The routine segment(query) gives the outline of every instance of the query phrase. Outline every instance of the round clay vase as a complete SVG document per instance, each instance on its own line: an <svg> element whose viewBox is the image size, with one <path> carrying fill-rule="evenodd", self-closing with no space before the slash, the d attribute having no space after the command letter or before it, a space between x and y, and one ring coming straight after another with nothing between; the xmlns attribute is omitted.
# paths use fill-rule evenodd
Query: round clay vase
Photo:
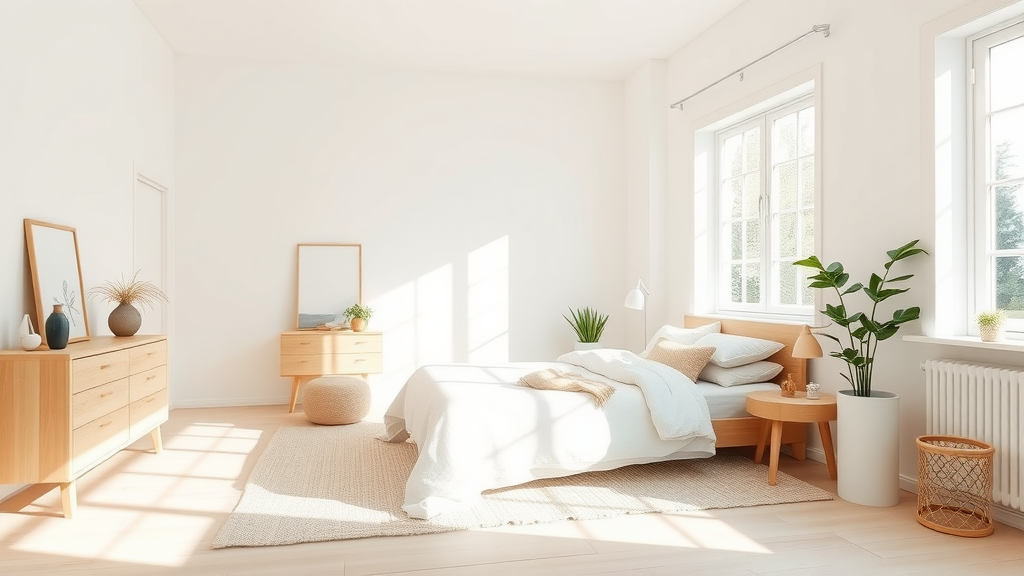
<svg viewBox="0 0 1024 576"><path fill-rule="evenodd" d="M125 303L121 303L108 315L108 327L115 336L124 337L131 336L137 333L141 326L142 320L141 314L133 305Z"/></svg>
<svg viewBox="0 0 1024 576"><path fill-rule="evenodd" d="M361 332L366 329L367 321L361 318L353 317L350 322L350 326L353 332Z"/></svg>
<svg viewBox="0 0 1024 576"><path fill-rule="evenodd" d="M63 349L67 346L70 328L68 319L64 313L62 304L54 304L53 311L47 318L45 322L45 328L46 342L48 347L53 350Z"/></svg>

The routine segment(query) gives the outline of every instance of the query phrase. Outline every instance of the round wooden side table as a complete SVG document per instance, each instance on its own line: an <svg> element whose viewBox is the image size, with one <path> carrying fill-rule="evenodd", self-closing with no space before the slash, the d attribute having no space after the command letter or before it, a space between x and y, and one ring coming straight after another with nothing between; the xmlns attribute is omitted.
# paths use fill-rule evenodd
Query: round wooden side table
<svg viewBox="0 0 1024 576"><path fill-rule="evenodd" d="M829 422L837 419L836 397L822 392L819 399L809 400L804 392L797 392L795 397L783 397L779 391L769 390L748 393L746 399L746 411L752 415L764 419L755 455L755 461L761 463L767 438L770 431L771 445L768 484L776 485L783 426L783 422L817 423L831 479L837 479L837 472L832 438Z"/></svg>

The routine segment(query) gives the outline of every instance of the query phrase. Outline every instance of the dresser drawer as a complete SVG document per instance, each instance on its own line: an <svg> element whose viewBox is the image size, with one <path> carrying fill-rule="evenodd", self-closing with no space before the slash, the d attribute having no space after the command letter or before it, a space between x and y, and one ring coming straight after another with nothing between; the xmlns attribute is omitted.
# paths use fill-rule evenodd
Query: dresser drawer
<svg viewBox="0 0 1024 576"><path fill-rule="evenodd" d="M132 403L129 407L130 431L130 438L135 439L167 421L168 417L168 394L166 388Z"/></svg>
<svg viewBox="0 0 1024 576"><path fill-rule="evenodd" d="M72 428L76 429L94 420L129 404L129 380L126 378L105 384L74 394L72 401Z"/></svg>
<svg viewBox="0 0 1024 576"><path fill-rule="evenodd" d="M79 358L72 361L72 393L76 394L94 387L128 377L129 373L129 354L127 350L121 350L93 356Z"/></svg>
<svg viewBox="0 0 1024 576"><path fill-rule="evenodd" d="M371 353L367 354L307 354L281 355L281 376L323 375L332 374L352 374L379 373L382 369L382 355L378 353Z"/></svg>
<svg viewBox="0 0 1024 576"><path fill-rule="evenodd" d="M281 334L281 355L302 354L372 353L380 353L382 349L382 335L378 333L358 333L343 331L316 331L305 334Z"/></svg>
<svg viewBox="0 0 1024 576"><path fill-rule="evenodd" d="M138 374L156 367L166 365L167 363L167 353L166 340L145 345L134 347L128 350L130 357L130 370L131 374Z"/></svg>
<svg viewBox="0 0 1024 576"><path fill-rule="evenodd" d="M154 393L167 388L167 366L159 366L137 374L130 375L129 398L129 402L134 402L139 400Z"/></svg>
<svg viewBox="0 0 1024 576"><path fill-rule="evenodd" d="M77 428L73 432L73 447L72 468L74 475L89 467L114 452L120 449L129 441L129 406L126 406Z"/></svg>

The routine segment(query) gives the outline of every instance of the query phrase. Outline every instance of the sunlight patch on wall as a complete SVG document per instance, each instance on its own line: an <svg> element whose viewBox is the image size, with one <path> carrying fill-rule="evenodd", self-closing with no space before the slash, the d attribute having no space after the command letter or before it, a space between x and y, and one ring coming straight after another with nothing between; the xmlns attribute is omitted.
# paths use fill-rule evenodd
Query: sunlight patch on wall
<svg viewBox="0 0 1024 576"><path fill-rule="evenodd" d="M467 259L467 355L469 363L500 363L508 361L509 293L508 239L506 235L469 253Z"/></svg>

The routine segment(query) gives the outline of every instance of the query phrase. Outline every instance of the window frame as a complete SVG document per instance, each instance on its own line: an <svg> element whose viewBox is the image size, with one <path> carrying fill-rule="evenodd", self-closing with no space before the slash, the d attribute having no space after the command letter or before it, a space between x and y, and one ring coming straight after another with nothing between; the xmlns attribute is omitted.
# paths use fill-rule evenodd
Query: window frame
<svg viewBox="0 0 1024 576"><path fill-rule="evenodd" d="M814 317L818 301L817 296L812 292L812 303L804 305L785 305L778 303L779 295L775 288L774 267L778 238L774 231L778 214L774 205L775 198L772 150L774 141L773 123L781 117L808 109L814 109L814 206L814 254L818 253L820 242L820 215L821 193L820 163L821 131L820 103L816 88L769 107L758 107L734 122L714 132L714 159L711 172L708 207L710 229L713 240L709 245L711 268L714 272L711 279L714 309L716 313L745 315L805 321ZM759 303L731 302L731 278L730 236L724 230L734 220L724 215L721 167L721 152L723 144L727 139L757 127L761 129L759 166L761 190L759 204L759 215L761 231L761 273L760 277L761 299ZM798 162L801 157L799 151L795 157Z"/></svg>
<svg viewBox="0 0 1024 576"><path fill-rule="evenodd" d="M970 245L966 253L966 268L969 272L967 286L968 334L978 336L978 328L974 319L979 311L995 309L995 257L1000 256L1024 256L1024 248L1009 250L998 250L993 245L994 196L990 196L989 189L996 185L989 181L989 161L992 155L988 139L989 117L993 112L989 110L989 90L988 51L993 47L1024 37L1024 17L1018 17L988 28L965 39L966 63L965 67L967 90L966 106L967 134L967 238ZM1024 337L1024 319L1008 318L1004 326L1005 331L1018 338ZM998 111L1024 107L1019 105ZM1024 182L1024 177L1011 180Z"/></svg>

